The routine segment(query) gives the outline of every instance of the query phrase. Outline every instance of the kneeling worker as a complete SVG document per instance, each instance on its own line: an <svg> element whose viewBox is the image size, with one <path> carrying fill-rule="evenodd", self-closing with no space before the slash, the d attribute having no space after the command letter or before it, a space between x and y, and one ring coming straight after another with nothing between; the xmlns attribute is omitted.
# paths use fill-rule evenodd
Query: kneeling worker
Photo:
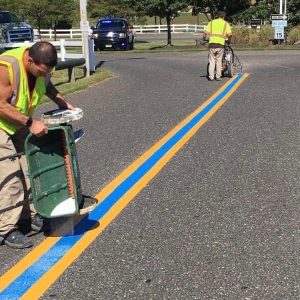
<svg viewBox="0 0 300 300"><path fill-rule="evenodd" d="M16 206L28 196L29 184L26 157L23 156L16 159L1 159L19 152L23 152L25 139L30 132L37 137L47 134L48 130L46 125L42 121L32 118L34 110L39 103L44 95L46 95L57 104L59 108L74 109L72 105L65 100L50 81L50 76L53 69L57 63L57 53L55 48L51 43L45 42L37 42L31 47L22 47L4 52L0 56L0 244L5 244L10 247L17 248L24 248L33 246L32 241L24 234L19 226L22 212L26 205L20 206ZM39 231L42 229L43 221L36 213L31 216L31 226L32 230ZM9 207L14 208L5 211Z"/></svg>
<svg viewBox="0 0 300 300"><path fill-rule="evenodd" d="M215 77L216 80L221 80L222 70L222 59L224 52L225 40L227 39L230 44L232 36L231 28L228 22L224 21L225 15L225 11L217 11L217 18L209 22L204 32L203 39L205 40L209 37L209 61L208 80L212 81Z"/></svg>

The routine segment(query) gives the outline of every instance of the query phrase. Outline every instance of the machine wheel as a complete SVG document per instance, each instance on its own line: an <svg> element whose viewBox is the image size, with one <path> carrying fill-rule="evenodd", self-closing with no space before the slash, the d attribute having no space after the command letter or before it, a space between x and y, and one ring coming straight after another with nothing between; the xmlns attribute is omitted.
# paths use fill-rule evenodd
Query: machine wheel
<svg viewBox="0 0 300 300"><path fill-rule="evenodd" d="M207 63L206 77L209 78L209 63Z"/></svg>
<svg viewBox="0 0 300 300"><path fill-rule="evenodd" d="M232 78L233 76L233 63L231 59L228 63L227 61L227 71L228 77Z"/></svg>

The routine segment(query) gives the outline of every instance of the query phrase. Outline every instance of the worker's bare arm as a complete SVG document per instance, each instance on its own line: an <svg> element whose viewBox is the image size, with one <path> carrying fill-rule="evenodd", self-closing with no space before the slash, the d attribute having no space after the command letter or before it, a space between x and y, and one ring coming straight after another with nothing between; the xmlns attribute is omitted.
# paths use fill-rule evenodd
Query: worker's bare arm
<svg viewBox="0 0 300 300"><path fill-rule="evenodd" d="M72 104L65 100L65 99L59 92L56 88L51 81L50 81L47 86L46 93L47 96L58 105L59 108L63 108L73 110L74 108L74 106Z"/></svg>
<svg viewBox="0 0 300 300"><path fill-rule="evenodd" d="M28 118L28 117L22 114L16 110L16 109L10 102L13 95L12 88L11 84L9 80L9 75L7 67L0 65L0 117L12 124L19 126L23 126L25 125Z"/></svg>
<svg viewBox="0 0 300 300"><path fill-rule="evenodd" d="M9 75L7 67L0 65L0 117L9 123L14 125L18 128L19 127L26 126L29 117L19 112L11 103L11 99L13 95L12 87L9 79ZM33 120L31 125L29 129L31 133L35 135L40 136L47 133L48 129L46 125L41 121L39 120Z"/></svg>

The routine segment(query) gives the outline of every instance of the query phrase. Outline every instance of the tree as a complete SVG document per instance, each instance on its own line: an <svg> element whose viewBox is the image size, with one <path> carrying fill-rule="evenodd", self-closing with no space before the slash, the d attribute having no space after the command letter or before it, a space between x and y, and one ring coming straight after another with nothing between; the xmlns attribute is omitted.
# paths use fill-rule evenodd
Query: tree
<svg viewBox="0 0 300 300"><path fill-rule="evenodd" d="M293 25L293 26L298 25L300 24L300 0L289 0L288 3L288 9L289 19L289 23Z"/></svg>
<svg viewBox="0 0 300 300"><path fill-rule="evenodd" d="M136 15L138 13L128 6L124 6L119 0L105 0L101 1L95 0L89 0L88 3L88 12L90 17L93 18L99 19L101 17L122 17L128 19L129 21L133 21L134 20Z"/></svg>
<svg viewBox="0 0 300 300"><path fill-rule="evenodd" d="M20 7L20 1L16 0L1 0L0 5L0 10L3 11L10 11L15 13L18 14L19 12L18 8Z"/></svg>
<svg viewBox="0 0 300 300"><path fill-rule="evenodd" d="M137 11L145 14L151 16L158 16L162 18L166 18L167 28L167 45L170 46L172 45L171 40L171 21L179 15L180 11L186 9L189 3L189 0L120 0L124 3L133 8Z"/></svg>
<svg viewBox="0 0 300 300"><path fill-rule="evenodd" d="M31 17L35 24L33 25L37 25L39 34L41 29L44 24L44 20L45 20L49 13L48 4L49 4L48 0L27 0L27 6L28 4L27 12L27 16Z"/></svg>
<svg viewBox="0 0 300 300"><path fill-rule="evenodd" d="M238 20L243 20L247 22L249 22L253 19L269 20L271 14L279 13L279 1L275 0L256 0L256 2L251 6L247 9L240 13L235 16Z"/></svg>
<svg viewBox="0 0 300 300"><path fill-rule="evenodd" d="M49 10L49 19L53 28L56 29L59 22L63 22L72 25L73 19L74 21L74 16L79 16L79 9L78 0L60 1L62 0L48 0Z"/></svg>
<svg viewBox="0 0 300 300"><path fill-rule="evenodd" d="M26 12L26 6L25 2L21 2L17 0L1 0L0 5L0 10L4 10L12 12L16 14L22 21L26 20L27 17Z"/></svg>
<svg viewBox="0 0 300 300"><path fill-rule="evenodd" d="M201 13L205 14L208 20L214 19L218 10L222 10L226 12L226 15L228 19L233 19L234 16L247 9L250 5L250 1L248 0L234 0L236 1L228 0L191 0L190 3L193 9L193 14L196 15L199 13Z"/></svg>

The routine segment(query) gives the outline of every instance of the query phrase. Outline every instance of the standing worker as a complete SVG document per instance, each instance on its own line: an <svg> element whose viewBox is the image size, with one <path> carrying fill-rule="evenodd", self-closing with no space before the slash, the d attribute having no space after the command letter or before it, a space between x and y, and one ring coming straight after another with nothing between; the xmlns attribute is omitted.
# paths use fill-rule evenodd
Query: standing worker
<svg viewBox="0 0 300 300"><path fill-rule="evenodd" d="M209 22L204 32L203 39L205 40L209 37L209 59L208 80L212 81L212 80L216 79L217 81L221 80L222 70L222 59L224 52L225 41L227 38L227 43L231 42L232 35L231 28L228 22L224 21L225 15L225 11L217 11L217 18Z"/></svg>
<svg viewBox="0 0 300 300"><path fill-rule="evenodd" d="M0 55L0 244L5 244L10 247L15 248L27 248L33 245L32 241L19 228L22 213L28 208L25 204L20 205L28 196L30 186L26 161L26 157L22 157L13 159L5 159L5 157L24 151L24 143L29 132L38 137L47 134L48 130L47 126L40 120L32 118L33 113L36 107L41 101L43 95L46 95L57 104L59 108L74 109L72 105L65 100L63 96L59 93L50 80L51 73L57 63L57 52L55 48L51 43L45 42L37 42L31 47L23 47L7 51ZM43 224L43 220L37 214L33 214L31 218L31 228L35 231L41 231ZM2 211L9 208L13 208L4 212Z"/></svg>

